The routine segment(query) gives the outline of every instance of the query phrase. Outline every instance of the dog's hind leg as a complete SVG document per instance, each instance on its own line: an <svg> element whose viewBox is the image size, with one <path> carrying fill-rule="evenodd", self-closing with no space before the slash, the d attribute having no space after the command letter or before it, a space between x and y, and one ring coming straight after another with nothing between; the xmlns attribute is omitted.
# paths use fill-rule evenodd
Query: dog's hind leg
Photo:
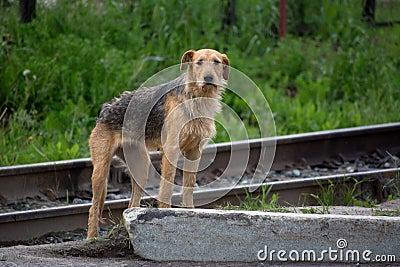
<svg viewBox="0 0 400 267"><path fill-rule="evenodd" d="M194 187L196 180L196 175L199 164L201 153L197 147L185 152L184 166L183 177L183 186L182 193L183 207L194 208L193 197L193 193Z"/></svg>
<svg viewBox="0 0 400 267"><path fill-rule="evenodd" d="M98 223L101 218L104 205L105 198L107 191L107 178L109 173L110 163L115 149L114 146L115 140L112 132L104 125L98 124L94 129L90 137L89 143L92 161L93 163L92 186L92 192L93 196L92 201L92 205L89 211L88 228L87 239L99 236L98 235Z"/></svg>

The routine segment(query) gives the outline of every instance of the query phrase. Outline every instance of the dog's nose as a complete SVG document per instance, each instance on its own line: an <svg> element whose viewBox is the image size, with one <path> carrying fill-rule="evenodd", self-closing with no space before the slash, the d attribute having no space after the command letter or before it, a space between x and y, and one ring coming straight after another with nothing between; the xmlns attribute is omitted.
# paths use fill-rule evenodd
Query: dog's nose
<svg viewBox="0 0 400 267"><path fill-rule="evenodd" d="M213 81L213 75L209 74L207 74L203 77L205 82L210 83Z"/></svg>

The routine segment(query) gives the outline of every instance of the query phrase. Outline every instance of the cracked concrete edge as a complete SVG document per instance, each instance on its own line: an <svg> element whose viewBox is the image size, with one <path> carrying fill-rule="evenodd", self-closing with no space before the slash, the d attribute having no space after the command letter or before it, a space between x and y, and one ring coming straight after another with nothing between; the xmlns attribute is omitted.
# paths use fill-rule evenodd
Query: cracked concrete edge
<svg viewBox="0 0 400 267"><path fill-rule="evenodd" d="M125 225L128 231L135 254L147 259L158 261L244 262L279 261L277 253L281 250L285 251L287 260L291 251L296 250L301 257L305 250L308 254L314 251L315 255L308 255L308 260L319 260L326 262L337 262L342 256L342 261L365 262L370 258L377 255L394 255L396 262L400 262L400 217L350 215L277 213L256 211L242 211L199 209L162 209L135 208L124 211ZM329 258L328 251L337 251L333 258ZM372 251L365 259L362 254L366 251ZM345 248L339 247L339 241L345 244ZM297 257L296 252L292 256Z"/></svg>

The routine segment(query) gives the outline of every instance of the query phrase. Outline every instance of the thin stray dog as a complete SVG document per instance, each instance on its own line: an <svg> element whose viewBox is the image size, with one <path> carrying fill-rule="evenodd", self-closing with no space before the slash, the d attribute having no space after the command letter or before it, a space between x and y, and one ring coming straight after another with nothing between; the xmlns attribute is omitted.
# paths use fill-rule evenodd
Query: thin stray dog
<svg viewBox="0 0 400 267"><path fill-rule="evenodd" d="M216 134L214 116L221 108L220 101L229 73L229 60L227 56L211 49L202 49L197 51L189 50L182 55L180 69L184 70L188 64L187 72L173 80L163 84L147 88L143 88L130 92L125 92L111 101L102 105L96 123L89 140L90 151L93 164L92 185L92 205L89 211L87 239L98 237L98 224L101 219L107 191L107 180L111 161L114 154L126 163L125 155L131 152L134 156L129 158L128 166L131 161L135 168L130 168L132 187L132 192L129 207L138 207L147 180L149 164L148 151L160 149L163 151L160 189L158 197L159 208L170 208L177 160L181 152L184 156L182 200L183 207L194 208L193 199L193 190L196 179L196 174L203 145ZM131 123L124 123L124 119L129 119Z"/></svg>

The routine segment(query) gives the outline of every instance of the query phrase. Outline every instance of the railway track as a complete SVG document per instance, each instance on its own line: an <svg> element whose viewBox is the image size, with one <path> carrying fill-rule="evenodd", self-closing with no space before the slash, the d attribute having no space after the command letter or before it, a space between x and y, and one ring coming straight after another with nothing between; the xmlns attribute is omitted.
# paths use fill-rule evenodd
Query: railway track
<svg viewBox="0 0 400 267"><path fill-rule="evenodd" d="M213 157L211 165L206 169L199 173L199 177L214 176L224 170L228 164L232 150L240 151L250 148L248 167L253 168L259 160L262 146L276 141L275 159L270 170L274 172L279 172L291 166L305 165L310 166L322 166L333 157L348 161L356 160L363 155L375 151L388 152L392 155L400 155L400 123L386 124L276 137L273 141L269 138L239 142L211 145L206 147L203 155L205 159ZM86 194L90 196L90 178L92 167L90 159L80 159L0 168L0 199L4 205L15 202L23 198L40 198L53 199L81 197ZM79 204L24 211L17 211L0 213L0 241L23 240L40 236L49 232L66 231L85 227L87 222L87 215L90 203ZM293 205L306 204L302 198L304 194L317 193L321 186L331 181L342 184L350 183L362 179L368 180L372 188L377 180L397 177L399 171L395 168L391 169L364 171L345 175L341 174L303 179L297 178L259 183L272 185L272 193L279 193L280 200ZM247 191L255 189L261 184L249 185L243 184L235 187L207 188L195 191L195 204L209 203L209 199L219 199L204 207L211 207L228 202L234 204L245 197ZM124 169L115 165L110 171L110 192L121 192L130 188L129 181L124 175ZM106 207L114 218L119 216L129 203L127 199L106 201ZM158 168L161 158L161 153L151 153L151 162ZM142 201L150 205L154 204L154 196L145 196ZM156 187L156 180L150 180L148 187L149 192ZM235 168L230 168L226 174L235 176ZM178 194L174 194L173 201L178 202Z"/></svg>

